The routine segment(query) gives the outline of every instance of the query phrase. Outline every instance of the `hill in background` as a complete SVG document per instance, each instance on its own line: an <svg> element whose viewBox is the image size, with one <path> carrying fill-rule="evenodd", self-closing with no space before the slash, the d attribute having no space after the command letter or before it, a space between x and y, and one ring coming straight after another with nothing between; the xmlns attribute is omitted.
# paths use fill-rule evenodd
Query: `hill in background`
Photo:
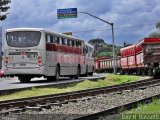
<svg viewBox="0 0 160 120"><path fill-rule="evenodd" d="M111 44L104 43L106 42L102 39L98 38L96 39L92 39L87 42L94 46L95 50L95 57L104 57L108 56L106 57L110 56L111 58L112 54L112 51L113 47L112 49L113 45ZM120 48L123 46L115 46L115 52L118 57L120 53Z"/></svg>

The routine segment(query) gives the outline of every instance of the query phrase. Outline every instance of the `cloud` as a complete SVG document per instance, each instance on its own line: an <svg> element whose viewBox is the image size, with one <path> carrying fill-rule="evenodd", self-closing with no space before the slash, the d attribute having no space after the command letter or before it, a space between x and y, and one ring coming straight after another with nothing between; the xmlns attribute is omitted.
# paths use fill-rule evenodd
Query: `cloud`
<svg viewBox="0 0 160 120"><path fill-rule="evenodd" d="M3 23L3 28L5 29L9 28L22 27L35 27L48 29L59 32L64 32L73 31L74 36L78 36L87 40L94 38L100 38L104 39L108 43L112 43L111 30L111 26L87 15L78 13L78 18L70 19L57 19L57 9L68 8L72 8L76 7L78 10L78 12L88 12L109 22L113 22L115 28L120 28L115 30L115 44L123 44L124 41L134 43L135 41L147 36L152 32L156 30L154 25L149 25L138 27L125 29L120 27L126 27L146 24L155 23L160 20L159 17L160 5L159 0L119 0L121 1L113 0L94 0L90 1L86 0L53 0L16 0L12 0L11 5L11 9L9 10L9 14L7 18ZM94 30L106 29L110 29L105 31L101 31L81 32L84 31L91 30L96 29Z"/></svg>

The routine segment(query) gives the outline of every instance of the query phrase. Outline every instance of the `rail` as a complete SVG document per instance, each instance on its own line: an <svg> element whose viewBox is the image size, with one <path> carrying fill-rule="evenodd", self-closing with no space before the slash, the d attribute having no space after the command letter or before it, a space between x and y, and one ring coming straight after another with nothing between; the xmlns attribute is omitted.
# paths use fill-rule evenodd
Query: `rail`
<svg viewBox="0 0 160 120"><path fill-rule="evenodd" d="M56 94L41 96L32 97L19 99L12 100L0 101L0 110L4 109L8 109L16 107L22 107L20 108L27 106L31 106L39 104L50 103L56 103L62 101L68 100L72 100L88 96L94 96L100 94L104 94L119 91L126 90L131 89L129 90L136 89L139 87L143 87L151 85L158 84L160 83L160 80L156 79L146 79L148 80L144 80L130 83L126 83L124 84L111 86L99 88L91 89L84 90L71 92L66 93Z"/></svg>

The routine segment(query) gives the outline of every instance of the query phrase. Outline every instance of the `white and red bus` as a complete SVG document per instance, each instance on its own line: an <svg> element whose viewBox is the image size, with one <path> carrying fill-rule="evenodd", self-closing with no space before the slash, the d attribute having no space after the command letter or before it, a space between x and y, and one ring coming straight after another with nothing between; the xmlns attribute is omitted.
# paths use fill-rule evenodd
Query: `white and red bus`
<svg viewBox="0 0 160 120"><path fill-rule="evenodd" d="M84 42L82 39L75 37L63 34L53 32L45 30L41 28L16 28L12 29L8 29L5 31L4 54L4 70L5 76L17 76L21 83L22 82L30 82L31 78L38 77L42 77L42 76L48 79L49 80L59 80L60 75L61 76L66 76L78 78L81 75L92 75L94 71L94 60L92 56L94 51L94 50L93 46L89 44Z"/></svg>

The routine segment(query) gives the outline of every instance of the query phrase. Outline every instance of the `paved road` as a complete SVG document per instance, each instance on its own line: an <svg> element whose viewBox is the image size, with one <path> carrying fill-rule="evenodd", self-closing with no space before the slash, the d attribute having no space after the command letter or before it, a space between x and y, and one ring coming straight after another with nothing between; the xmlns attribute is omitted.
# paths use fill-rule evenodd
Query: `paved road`
<svg viewBox="0 0 160 120"><path fill-rule="evenodd" d="M94 74L93 76L89 77L80 77L79 79L73 80L72 78L72 80L66 77L67 78L60 78L60 81L56 82L57 81L49 82L44 78L43 77L41 78L37 78L31 79L33 80L29 83L20 83L17 77L11 78L7 77L9 78L0 78L0 90L6 90L11 89L24 88L38 86L45 85L54 84L58 84L67 82L71 82L70 83L74 81L81 81L85 79L94 79L99 77L103 77L107 74Z"/></svg>

